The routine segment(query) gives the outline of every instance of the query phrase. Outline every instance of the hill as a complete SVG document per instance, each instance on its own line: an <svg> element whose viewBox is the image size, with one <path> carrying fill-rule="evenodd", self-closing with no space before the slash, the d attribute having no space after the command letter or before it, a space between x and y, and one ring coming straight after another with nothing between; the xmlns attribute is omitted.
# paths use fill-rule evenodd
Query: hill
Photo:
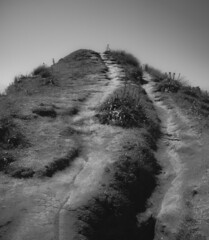
<svg viewBox="0 0 209 240"><path fill-rule="evenodd" d="M0 233L1 239L9 240L66 239L98 239L102 240L121 239L206 239L209 235L207 231L208 209L207 199L208 165L207 159L209 98L208 93L187 85L173 75L164 74L148 65L143 68L140 62L133 56L123 51L111 51L100 53L91 50L81 49L61 59L51 66L40 65L27 76L17 76L4 95L0 95L0 192L1 198Z"/></svg>

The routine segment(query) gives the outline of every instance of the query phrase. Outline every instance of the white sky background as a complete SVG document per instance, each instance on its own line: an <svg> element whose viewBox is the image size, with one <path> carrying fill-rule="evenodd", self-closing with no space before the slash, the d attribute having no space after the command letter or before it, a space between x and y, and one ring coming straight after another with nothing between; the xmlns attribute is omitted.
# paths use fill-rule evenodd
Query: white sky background
<svg viewBox="0 0 209 240"><path fill-rule="evenodd" d="M7 86L13 79L15 75L29 73L36 67L44 62L50 66L54 57L56 61L75 50L82 48L86 48L98 51L104 51L108 42L112 49L122 49L132 53L143 63L147 63L163 71L170 71L180 73L194 85L199 85L204 89L209 90L208 67L209 69L209 13L209 0L56 0L0 0L0 88Z"/></svg>

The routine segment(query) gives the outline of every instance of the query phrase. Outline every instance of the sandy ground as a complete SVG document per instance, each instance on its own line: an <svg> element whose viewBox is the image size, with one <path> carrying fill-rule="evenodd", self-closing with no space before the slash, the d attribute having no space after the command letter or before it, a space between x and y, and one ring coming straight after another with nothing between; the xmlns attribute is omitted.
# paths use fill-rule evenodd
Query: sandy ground
<svg viewBox="0 0 209 240"><path fill-rule="evenodd" d="M159 186L153 196L151 201L153 202L157 221L155 235L156 240L163 239L209 239L209 193L205 188L209 181L208 174L209 160L208 162L209 150L207 147L209 142L208 132L205 128L204 132L199 125L188 118L175 104L171 99L165 98L159 93L154 92L154 83L150 82L144 87L149 96L153 101L161 121L163 134L163 138L159 143L159 149L156 155L158 160L163 168L163 171L160 177ZM145 75L148 81L151 79L149 75Z"/></svg>

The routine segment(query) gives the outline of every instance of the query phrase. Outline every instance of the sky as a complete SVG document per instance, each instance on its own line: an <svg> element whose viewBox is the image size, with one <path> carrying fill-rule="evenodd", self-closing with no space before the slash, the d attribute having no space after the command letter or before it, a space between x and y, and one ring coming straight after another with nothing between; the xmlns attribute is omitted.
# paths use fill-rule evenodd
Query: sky
<svg viewBox="0 0 209 240"><path fill-rule="evenodd" d="M209 16L208 12L209 8L209 0L34 0L0 0L0 89L3 89L11 83L16 75L23 74L29 74L34 68L43 63L43 62L51 66L53 57L57 61L61 58L80 48L91 49L99 52L103 52L109 43L111 49L116 49L125 50L133 54L143 63L147 63L165 72L174 72L179 73L194 86L199 86L204 90L209 90L208 67L209 69Z"/></svg>

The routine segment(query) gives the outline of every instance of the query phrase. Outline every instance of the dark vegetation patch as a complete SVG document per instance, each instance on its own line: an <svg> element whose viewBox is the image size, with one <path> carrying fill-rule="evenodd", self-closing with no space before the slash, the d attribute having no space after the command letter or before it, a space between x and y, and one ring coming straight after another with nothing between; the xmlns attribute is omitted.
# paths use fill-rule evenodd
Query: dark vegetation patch
<svg viewBox="0 0 209 240"><path fill-rule="evenodd" d="M20 147L24 147L28 146L28 142L22 133L18 125L14 122L12 118L7 117L5 118L0 119L0 148L3 149L10 149Z"/></svg>
<svg viewBox="0 0 209 240"><path fill-rule="evenodd" d="M109 124L123 127L127 128L140 127L145 127L156 128L156 124L158 123L157 115L150 117L154 113L154 109L152 109L152 104L139 86L131 85L127 87L126 86L116 91L105 103L101 105L98 111L97 117L102 124Z"/></svg>
<svg viewBox="0 0 209 240"><path fill-rule="evenodd" d="M25 169L21 169L14 167L14 163L17 161L17 157L14 156L17 155L17 150L19 151L23 148L30 146L29 142L28 141L25 136L21 133L21 129L15 122L11 116L9 117L10 116L3 118L0 121L0 171L1 171L11 176L21 178L21 174L23 176L27 176L28 173L26 173Z"/></svg>
<svg viewBox="0 0 209 240"><path fill-rule="evenodd" d="M9 165L13 162L15 161L14 157L10 154L3 152L1 152L0 157L0 171L2 171L6 170Z"/></svg>
<svg viewBox="0 0 209 240"><path fill-rule="evenodd" d="M131 239L135 240L142 239L153 239L155 223L155 219L151 216L144 222L139 224L137 218L137 213L145 211L147 207L146 203L148 198L150 197L157 184L156 175L160 173L161 168L157 163L150 145L145 141L144 147L137 142L134 146L119 157L118 161L109 166L105 173L112 176L111 181L108 185L101 188L97 196L89 201L85 206L81 207L78 211L78 230L79 234L84 236L90 240L94 240L98 239L103 240L121 239L126 240Z"/></svg>
<svg viewBox="0 0 209 240"><path fill-rule="evenodd" d="M11 166L5 170L5 173L15 178L20 178L18 179L26 178L30 178L34 176L35 172L33 169L25 167L17 167Z"/></svg>
<svg viewBox="0 0 209 240"><path fill-rule="evenodd" d="M48 66L47 68L45 65L41 65L39 66L33 70L32 75L36 76L38 75L42 77L43 78L47 78L52 76L52 74Z"/></svg>
<svg viewBox="0 0 209 240"><path fill-rule="evenodd" d="M41 175L44 176L51 177L57 172L63 170L68 167L69 167L73 160L77 157L79 153L79 149L77 148L72 148L68 153L68 154L60 158L55 160L49 164L50 165L45 166L45 169L41 171Z"/></svg>
<svg viewBox="0 0 209 240"><path fill-rule="evenodd" d="M102 124L110 124L119 126L124 127L136 127L143 126L147 120L146 116L138 98L136 98L132 93L131 95L131 91L130 87L127 91L125 88L120 91L118 91L99 108L99 112L100 112L97 116Z"/></svg>
<svg viewBox="0 0 209 240"><path fill-rule="evenodd" d="M54 107L50 106L40 106L35 108L31 111L34 113L40 116L44 117L48 117L55 118L57 116L57 112L55 111Z"/></svg>
<svg viewBox="0 0 209 240"><path fill-rule="evenodd" d="M77 106L71 106L73 107L69 107L65 109L60 111L60 114L63 116L73 116L77 114L78 114L79 110L79 107Z"/></svg>

